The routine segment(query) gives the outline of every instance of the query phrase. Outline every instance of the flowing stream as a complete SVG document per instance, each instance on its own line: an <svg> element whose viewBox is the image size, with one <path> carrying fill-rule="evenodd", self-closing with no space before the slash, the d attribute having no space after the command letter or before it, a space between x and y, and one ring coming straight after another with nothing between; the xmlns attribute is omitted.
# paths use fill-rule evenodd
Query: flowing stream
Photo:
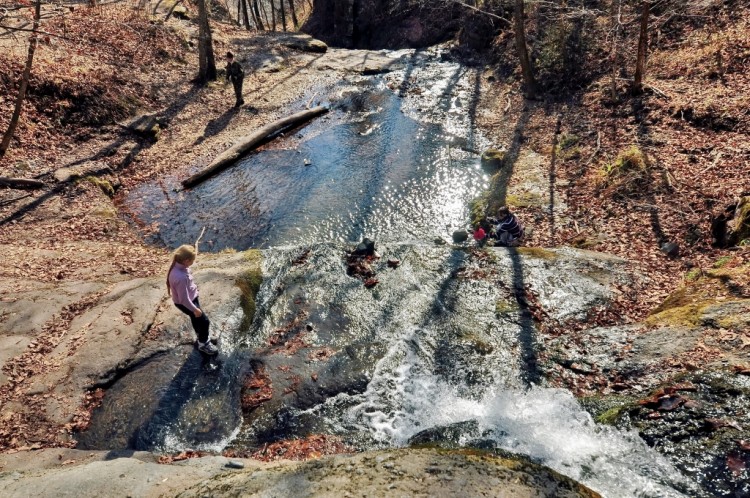
<svg viewBox="0 0 750 498"><path fill-rule="evenodd" d="M636 434L596 424L568 391L543 387L534 361L535 334L529 315L514 290L532 287L547 311L557 318L581 318L589 307L606 301L610 291L600 276L617 270L611 261L560 250L539 255L497 248L480 257L466 248L446 245L453 230L466 226L468 201L487 187L488 175L480 169L478 152L491 144L476 130L478 72L429 53L393 52L404 61L403 68L380 76L352 76L331 88L310 89L310 95L326 95L333 112L191 191L175 193L176 177L142 187L125 200L155 239L172 247L195 238L203 225L213 249L264 247L264 281L257 299L255 322L247 333L238 331L239 314L230 311L211 319L230 323L218 359L208 361L186 347L136 368L111 387L101 409L95 413L90 432L81 435L82 447L113 447L174 451L191 448L219 451L226 447L253 447L276 439L320 433L334 434L358 449L386 448L446 439L455 444L502 449L526 455L611 497L656 497L694 495L698 492L660 455L646 446ZM304 350L296 355L264 354L268 369L290 369L299 391L316 394L283 402L278 412L245 423L238 405L241 377L275 332L302 310L312 329L304 335ZM365 235L377 241L380 258L375 264L379 284L371 290L346 274L345 251ZM313 362L308 355L328 349L333 355L329 364ZM398 268L387 268L387 259L399 259Z"/></svg>

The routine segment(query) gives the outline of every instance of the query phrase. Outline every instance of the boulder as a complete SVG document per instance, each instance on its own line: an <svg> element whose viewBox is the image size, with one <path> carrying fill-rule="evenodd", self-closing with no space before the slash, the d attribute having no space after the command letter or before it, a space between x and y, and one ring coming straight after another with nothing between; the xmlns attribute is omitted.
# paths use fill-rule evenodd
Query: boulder
<svg viewBox="0 0 750 498"><path fill-rule="evenodd" d="M458 230L453 232L452 236L454 244L455 243L460 243L464 242L468 240L468 231L466 230Z"/></svg>
<svg viewBox="0 0 750 498"><path fill-rule="evenodd" d="M729 237L730 245L739 245L744 241L750 242L750 196L745 196L740 199L735 210L734 217L731 223L731 231Z"/></svg>
<svg viewBox="0 0 750 498"><path fill-rule="evenodd" d="M352 253L352 255L357 256L373 256L375 253L375 245L374 241L373 241L368 238L364 238L362 241L355 249Z"/></svg>
<svg viewBox="0 0 750 498"><path fill-rule="evenodd" d="M161 131L161 127L157 119L154 115L141 114L135 117L135 118L125 125L130 131L140 136L153 140L158 140Z"/></svg>
<svg viewBox="0 0 750 498"><path fill-rule="evenodd" d="M679 255L680 249L678 245L673 242L666 242L661 245L660 250L664 254L671 258L675 258Z"/></svg>
<svg viewBox="0 0 750 498"><path fill-rule="evenodd" d="M290 36L284 39L280 42L282 46L306 52L317 53L325 53L328 49L328 45L324 42L307 35L293 35L295 36Z"/></svg>
<svg viewBox="0 0 750 498"><path fill-rule="evenodd" d="M493 172L500 169L504 166L505 152L500 150L494 149L487 149L481 156L481 167L487 171Z"/></svg>
<svg viewBox="0 0 750 498"><path fill-rule="evenodd" d="M180 5L175 6L173 10L172 11L172 15L178 19L189 20L190 18L187 8L182 4L178 4Z"/></svg>

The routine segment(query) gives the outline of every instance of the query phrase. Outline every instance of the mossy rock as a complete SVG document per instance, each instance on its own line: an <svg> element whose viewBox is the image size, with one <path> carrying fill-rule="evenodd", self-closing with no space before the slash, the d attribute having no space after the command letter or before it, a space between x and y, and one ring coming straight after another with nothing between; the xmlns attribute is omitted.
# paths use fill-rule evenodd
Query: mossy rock
<svg viewBox="0 0 750 498"><path fill-rule="evenodd" d="M546 200L539 194L528 192L524 192L517 194L508 194L506 198L506 205L520 208L537 207L546 207Z"/></svg>
<svg viewBox="0 0 750 498"><path fill-rule="evenodd" d="M114 197L115 190L111 182L105 179L100 178L93 176L86 176L85 180L95 185L101 189L104 194L111 198Z"/></svg>
<svg viewBox="0 0 750 498"><path fill-rule="evenodd" d="M506 153L502 151L495 149L487 149L481 156L481 167L487 171L492 172L496 171L500 169L504 166Z"/></svg>
<svg viewBox="0 0 750 498"><path fill-rule="evenodd" d="M237 278L236 283L241 292L240 303L243 310L244 314L240 328L243 330L248 330L252 324L256 309L256 298L263 279L261 267L262 253L258 250L249 250L244 253L245 259L249 262L249 267Z"/></svg>
<svg viewBox="0 0 750 498"><path fill-rule="evenodd" d="M155 116L151 115L139 115L127 124L127 128L134 133L143 137L153 140L158 140L161 132L161 127Z"/></svg>
<svg viewBox="0 0 750 498"><path fill-rule="evenodd" d="M750 196L746 196L741 199L735 211L735 215L732 223L733 227L730 234L729 239L731 245L743 245L750 244Z"/></svg>
<svg viewBox="0 0 750 498"><path fill-rule="evenodd" d="M552 260L558 258L558 254L552 251L538 247L520 247L516 249L518 253L524 256L547 260Z"/></svg>
<svg viewBox="0 0 750 498"><path fill-rule="evenodd" d="M735 302L747 302L746 298L737 289L742 288L750 276L750 265L739 263L743 260L734 258L730 260L722 260L719 268L691 275L691 280L687 280L683 286L673 292L653 311L645 322L651 325L669 325L698 326L703 324L704 314L707 309L716 305L728 305Z"/></svg>
<svg viewBox="0 0 750 498"><path fill-rule="evenodd" d="M175 7L172 11L172 15L177 18L180 19L185 20L189 20L190 16L186 7L182 4L180 4Z"/></svg>
<svg viewBox="0 0 750 498"><path fill-rule="evenodd" d="M325 53L328 49L328 45L324 42L306 35L293 35L281 40L281 45L290 48L306 52L317 53Z"/></svg>
<svg viewBox="0 0 750 498"><path fill-rule="evenodd" d="M504 300L497 300L495 307L495 311L496 315L501 315L515 313L519 311L519 307L517 302L515 302Z"/></svg>

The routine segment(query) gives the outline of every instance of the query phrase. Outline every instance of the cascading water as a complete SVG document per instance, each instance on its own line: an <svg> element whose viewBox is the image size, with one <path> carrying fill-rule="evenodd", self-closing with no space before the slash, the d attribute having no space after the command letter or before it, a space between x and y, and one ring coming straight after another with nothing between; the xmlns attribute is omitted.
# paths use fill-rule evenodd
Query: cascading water
<svg viewBox="0 0 750 498"><path fill-rule="evenodd" d="M529 366L520 359L527 333L523 310L511 307L498 314L497 305L514 300L503 284L517 285L526 282L552 302L568 289L587 289L589 293L548 308L560 317L572 317L606 298L609 291L588 274L608 268L608 263L560 251L560 258L542 261L508 249L491 249L493 259L479 264L469 251L418 244L388 244L380 247L381 259L396 258L402 262L398 268L377 273L380 283L373 292L351 282L344 270L339 245L316 245L305 266L289 269L295 249L266 251L266 273L277 277L264 290L263 312L266 317L258 337L262 340L289 312L290 297L278 289L304 290L304 300L320 308L336 309L349 319L347 328L313 343L338 348L362 342L383 344L382 353L372 360L367 388L358 393L342 392L314 406L293 408L286 416L287 428L294 428L296 437L315 432L331 433L362 449L403 446L419 440L420 433L450 428L455 444L495 448L525 454L609 496L683 496L679 490L697 494L663 456L648 448L637 435L596 424L568 391L526 385ZM245 427L239 439L254 440L254 427ZM481 268L482 279L471 276Z"/></svg>
<svg viewBox="0 0 750 498"><path fill-rule="evenodd" d="M165 420L154 448L196 447L195 431L184 431L179 419L191 413L183 407L196 405L196 413L215 413L237 398L240 367L265 346L269 337L302 307L315 328L304 337L305 351L331 349L331 366L321 367L307 357L297 363L308 379L312 368L321 368L320 379L296 385L316 396L280 400L282 409L238 427L231 417L204 430L214 437L208 447L227 444L253 446L273 438L332 433L360 449L401 446L424 439L426 432L451 433L456 444L505 449L531 457L609 496L681 496L680 491L696 494L671 465L634 435L595 424L568 391L541 387L535 360L535 330L517 290L532 287L545 309L556 318L582 317L590 306L606 301L609 288L592 275L615 271L611 262L560 250L538 257L514 250L492 249L481 258L467 249L435 244L436 238L448 242L451 231L465 226L468 202L488 185L475 151L490 145L474 129L479 72L421 53L393 53L408 60L405 68L385 76L353 78L327 91L335 105L330 116L297 132L294 150L267 150L251 156L236 168L191 191L171 194L177 178L139 188L127 201L141 221L154 229L154 236L171 247L195 238L204 225L213 250L264 246L264 278L251 335L223 338L224 361L217 374L229 395L222 397L194 388L171 424ZM379 284L371 290L346 274L345 251L364 235L376 240L381 257L377 265ZM265 361L276 370L290 369L293 360L266 353ZM310 248L302 264L294 263L303 247ZM388 257L401 261L396 269L386 268Z"/></svg>

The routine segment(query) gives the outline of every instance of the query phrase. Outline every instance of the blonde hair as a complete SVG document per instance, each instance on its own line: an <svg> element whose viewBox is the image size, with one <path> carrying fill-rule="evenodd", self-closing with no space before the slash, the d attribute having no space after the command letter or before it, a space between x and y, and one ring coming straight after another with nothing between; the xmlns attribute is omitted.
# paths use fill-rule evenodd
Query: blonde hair
<svg viewBox="0 0 750 498"><path fill-rule="evenodd" d="M171 297L171 290L169 284L169 276L175 264L178 263L183 264L194 261L196 257L196 250L193 245L185 244L177 248L173 253L173 260L167 273L166 284L168 293Z"/></svg>

